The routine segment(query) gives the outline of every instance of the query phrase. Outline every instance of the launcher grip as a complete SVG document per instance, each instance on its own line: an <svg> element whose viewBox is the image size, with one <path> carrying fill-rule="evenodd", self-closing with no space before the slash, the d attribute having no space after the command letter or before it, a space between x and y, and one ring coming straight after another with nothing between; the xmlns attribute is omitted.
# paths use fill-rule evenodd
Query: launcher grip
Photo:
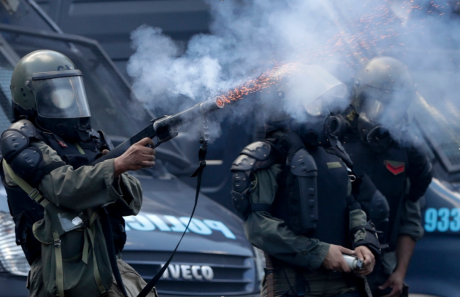
<svg viewBox="0 0 460 297"><path fill-rule="evenodd" d="M133 136L116 147L110 151L106 154L95 160L91 165L95 165L106 160L116 158L120 156L126 151L128 150L130 146L137 142L146 137L153 138L156 136L156 132L154 129L152 124L149 124L148 126Z"/></svg>
<svg viewBox="0 0 460 297"><path fill-rule="evenodd" d="M199 103L188 109L174 115L165 116L152 120L153 123L150 124L145 128L106 154L94 161L91 165L95 165L103 161L121 156L130 146L144 138L147 137L151 138L158 137L158 142L155 147L164 142L166 142L178 135L177 134L176 127L183 125L217 110L223 108L214 101L210 100L205 102Z"/></svg>

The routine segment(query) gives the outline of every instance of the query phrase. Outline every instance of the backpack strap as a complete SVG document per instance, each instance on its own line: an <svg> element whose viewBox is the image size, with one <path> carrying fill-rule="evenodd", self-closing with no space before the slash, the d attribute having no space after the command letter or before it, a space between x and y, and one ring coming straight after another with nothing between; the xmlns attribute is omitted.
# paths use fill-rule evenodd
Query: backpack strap
<svg viewBox="0 0 460 297"><path fill-rule="evenodd" d="M3 163L5 166L6 170L11 178L15 181L18 186L25 191L30 198L45 208L49 203L49 201L42 196L38 189L34 188L20 177L16 175L8 163L3 159Z"/></svg>
<svg viewBox="0 0 460 297"><path fill-rule="evenodd" d="M102 279L100 275L96 257L95 246L95 238L93 230L94 226L94 222L98 217L98 213L96 210L91 216L90 221L90 225L85 228L86 232L86 236L88 237L92 247L93 247L93 264L94 262L93 268L94 272L93 273L99 290L102 296L106 295L107 292L103 284ZM88 239L85 238L85 243Z"/></svg>
<svg viewBox="0 0 460 297"><path fill-rule="evenodd" d="M59 296L60 297L64 297L64 277L63 264L61 246L61 241L58 232L53 232L53 242L55 250L56 266L56 285Z"/></svg>

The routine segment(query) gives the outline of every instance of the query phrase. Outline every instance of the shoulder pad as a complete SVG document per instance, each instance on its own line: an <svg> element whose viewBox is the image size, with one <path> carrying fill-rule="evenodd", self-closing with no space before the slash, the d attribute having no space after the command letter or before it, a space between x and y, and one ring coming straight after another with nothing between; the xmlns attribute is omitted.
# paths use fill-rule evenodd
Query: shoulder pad
<svg viewBox="0 0 460 297"><path fill-rule="evenodd" d="M24 149L29 146L30 142L30 138L37 138L37 131L34 126L30 121L24 119L16 122L12 124L9 128L2 133L0 143L0 149L3 157L9 162Z"/></svg>
<svg viewBox="0 0 460 297"><path fill-rule="evenodd" d="M32 177L31 174L33 175L36 174L36 170L40 165L43 158L40 150L33 146L29 146L21 151L15 158L11 159L11 162L8 162L15 173L20 177L30 183Z"/></svg>
<svg viewBox="0 0 460 297"><path fill-rule="evenodd" d="M259 141L252 143L244 148L241 154L243 154L253 158L260 161L264 161L264 160L268 159L271 152L271 145L265 142Z"/></svg>
<svg viewBox="0 0 460 297"><path fill-rule="evenodd" d="M22 132L24 135L30 138L36 138L37 136L37 131L35 127L31 121L24 119L16 122L11 125L8 130L12 129L15 130Z"/></svg>
<svg viewBox="0 0 460 297"><path fill-rule="evenodd" d="M243 154L242 154L237 157L237 158L233 163L231 169L233 171L250 171L254 169L256 161L255 159Z"/></svg>
<svg viewBox="0 0 460 297"><path fill-rule="evenodd" d="M15 130L8 129L3 132L1 136L0 147L2 155L8 163L16 156L22 151L29 146L30 140L26 135L19 131Z"/></svg>
<svg viewBox="0 0 460 297"><path fill-rule="evenodd" d="M254 171L263 168L267 168L274 164L276 160L276 155L270 144L262 141L258 141L251 144L245 147L237 158L232 164L231 171Z"/></svg>
<svg viewBox="0 0 460 297"><path fill-rule="evenodd" d="M317 168L316 163L314 159L310 154L309 152L304 149L299 149L296 153L293 158L291 164L291 173L297 176L316 176L317 174Z"/></svg>

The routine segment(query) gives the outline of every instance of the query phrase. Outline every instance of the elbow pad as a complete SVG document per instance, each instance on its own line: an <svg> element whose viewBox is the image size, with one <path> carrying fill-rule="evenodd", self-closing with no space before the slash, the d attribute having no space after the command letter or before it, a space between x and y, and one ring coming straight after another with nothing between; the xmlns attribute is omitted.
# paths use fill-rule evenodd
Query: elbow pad
<svg viewBox="0 0 460 297"><path fill-rule="evenodd" d="M34 187L38 187L38 185L44 176L53 170L64 165L64 162L56 162L46 165L44 164L42 154L40 150L30 144L32 140L41 140L35 128L31 122L27 120L21 120L14 123L6 130L1 134L0 147L3 158L11 167L15 174Z"/></svg>
<svg viewBox="0 0 460 297"><path fill-rule="evenodd" d="M388 248L388 245L379 243L378 234L380 231L376 231L374 224L369 220L365 226L358 227L351 231L352 236L353 236L352 240L354 248L361 246L365 246L371 250L375 256L380 256L382 249Z"/></svg>

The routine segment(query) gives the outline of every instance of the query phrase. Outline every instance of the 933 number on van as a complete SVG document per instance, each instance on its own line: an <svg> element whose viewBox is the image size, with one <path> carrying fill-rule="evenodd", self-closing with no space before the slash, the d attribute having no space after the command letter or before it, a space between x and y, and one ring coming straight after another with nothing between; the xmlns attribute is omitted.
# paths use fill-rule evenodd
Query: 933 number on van
<svg viewBox="0 0 460 297"><path fill-rule="evenodd" d="M442 208L438 209L434 208L428 208L425 213L425 226L424 224L425 231L430 232L438 231L439 232L445 232L447 231L456 232L460 231L460 208L451 208L453 209L446 208Z"/></svg>

